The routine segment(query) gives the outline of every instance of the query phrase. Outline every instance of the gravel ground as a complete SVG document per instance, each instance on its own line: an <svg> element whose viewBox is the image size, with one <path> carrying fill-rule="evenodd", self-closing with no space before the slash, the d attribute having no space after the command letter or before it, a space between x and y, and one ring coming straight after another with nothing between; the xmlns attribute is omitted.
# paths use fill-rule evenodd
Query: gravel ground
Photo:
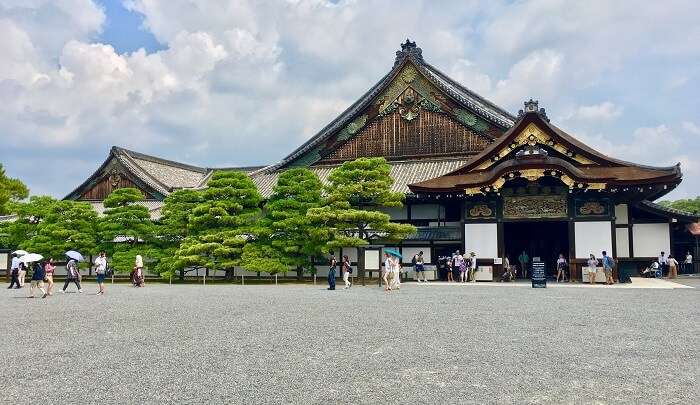
<svg viewBox="0 0 700 405"><path fill-rule="evenodd" d="M699 403L700 289L663 290L489 287L480 285L439 287L405 284L402 291L386 295L376 286L329 292L319 286L211 286L150 284L143 290L109 284L107 296L94 296L95 285L86 284L86 293L58 295L44 299L26 299L26 290L3 290L0 300L6 318L0 329L3 387L0 402L9 403L304 403L690 403Z"/></svg>

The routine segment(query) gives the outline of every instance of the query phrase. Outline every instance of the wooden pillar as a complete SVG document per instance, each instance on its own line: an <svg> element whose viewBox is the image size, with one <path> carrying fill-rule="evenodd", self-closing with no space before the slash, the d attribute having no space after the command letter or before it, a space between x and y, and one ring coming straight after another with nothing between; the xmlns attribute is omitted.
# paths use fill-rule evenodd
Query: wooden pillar
<svg viewBox="0 0 700 405"><path fill-rule="evenodd" d="M575 224L574 220L570 218L568 221L568 227L569 249L569 271L570 281L574 281L578 273L576 264L574 262L576 257L575 254Z"/></svg>

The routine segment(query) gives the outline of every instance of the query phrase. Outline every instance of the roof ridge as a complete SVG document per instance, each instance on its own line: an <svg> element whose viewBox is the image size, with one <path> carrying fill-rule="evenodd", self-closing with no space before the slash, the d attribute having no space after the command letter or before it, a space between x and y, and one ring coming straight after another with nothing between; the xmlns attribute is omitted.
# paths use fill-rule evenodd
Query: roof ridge
<svg viewBox="0 0 700 405"><path fill-rule="evenodd" d="M133 157L128 154L122 154L116 156L121 162L127 166L132 166L130 165L136 166L140 171L141 169L142 174L146 176L155 183L155 185L161 188L159 191L164 192L164 194L169 194L172 188L163 183L148 172L135 162ZM125 162L121 159L128 160Z"/></svg>
<svg viewBox="0 0 700 405"><path fill-rule="evenodd" d="M201 173L207 173L207 168L192 165L167 159L162 158L155 156L142 153L118 146L113 146L112 149L118 152L129 156L133 159L137 159L149 161L156 163Z"/></svg>

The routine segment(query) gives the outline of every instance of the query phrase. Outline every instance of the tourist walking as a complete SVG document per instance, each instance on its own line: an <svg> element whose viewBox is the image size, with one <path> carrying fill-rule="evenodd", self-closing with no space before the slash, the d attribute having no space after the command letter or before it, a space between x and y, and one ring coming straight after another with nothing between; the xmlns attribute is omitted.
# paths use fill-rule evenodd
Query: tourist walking
<svg viewBox="0 0 700 405"><path fill-rule="evenodd" d="M602 251L602 262L605 274L606 280L606 285L614 285L613 274L613 270L615 263L614 259L612 257L608 256L606 251Z"/></svg>
<svg viewBox="0 0 700 405"><path fill-rule="evenodd" d="M328 290L335 290L336 288L336 276L337 260L333 253L331 253L331 257L329 260L328 284L329 285Z"/></svg>
<svg viewBox="0 0 700 405"><path fill-rule="evenodd" d="M395 289L400 291L400 275L401 267L399 258L395 256L390 256L390 290Z"/></svg>
<svg viewBox="0 0 700 405"><path fill-rule="evenodd" d="M503 260L503 274L501 278L501 282L512 282L515 277L514 273L513 275L513 270L508 257L508 256L507 252Z"/></svg>
<svg viewBox="0 0 700 405"><path fill-rule="evenodd" d="M348 289L351 287L351 283L349 279L351 274L352 274L352 269L350 263L348 255L344 255L341 269L343 276L343 280L345 285L344 289Z"/></svg>
<svg viewBox="0 0 700 405"><path fill-rule="evenodd" d="M566 272L568 265L563 253L560 253L556 263L557 269L557 274L556 281L559 282L561 277L561 281L567 281Z"/></svg>
<svg viewBox="0 0 700 405"><path fill-rule="evenodd" d="M421 281L421 274L423 277L423 282L428 282L427 277L424 270L424 264L423 251L419 251L419 253L413 256L412 260L416 274L417 281L420 283Z"/></svg>
<svg viewBox="0 0 700 405"><path fill-rule="evenodd" d="M78 288L78 292L81 293L83 292L81 286L79 269L77 261L74 259L70 259L66 265L66 270L67 272L63 288L59 291L64 294L69 284L69 283L73 282L76 286Z"/></svg>
<svg viewBox="0 0 700 405"><path fill-rule="evenodd" d="M658 258L658 262L660 266L662 273L662 275L668 273L668 257L665 256L665 252L661 251L659 256Z"/></svg>
<svg viewBox="0 0 700 405"><path fill-rule="evenodd" d="M47 282L47 286L46 290L49 296L53 296L53 289L54 283L53 279L56 267L51 256L47 261L44 267L45 277Z"/></svg>
<svg viewBox="0 0 700 405"><path fill-rule="evenodd" d="M669 270L668 277L669 279L673 279L677 278L679 262L678 264L677 260L671 255L670 254L668 258Z"/></svg>
<svg viewBox="0 0 700 405"><path fill-rule="evenodd" d="M45 276L44 267L41 263L38 262L34 264L29 293L29 298L34 298L34 291L36 287L43 293L42 298L46 298L47 292L44 288L44 280Z"/></svg>
<svg viewBox="0 0 700 405"><path fill-rule="evenodd" d="M27 273L28 263L20 262L18 276L19 283L20 287L24 287L26 274Z"/></svg>
<svg viewBox="0 0 700 405"><path fill-rule="evenodd" d="M135 261L135 265L133 271L132 282L134 287L142 287L145 285L144 278L143 269L144 265L143 264L143 260L141 255L136 255Z"/></svg>
<svg viewBox="0 0 700 405"><path fill-rule="evenodd" d="M106 253L103 251L101 251L98 257L94 261L95 270L96 274L96 279L99 289L96 295L105 295L105 288L104 283L106 275L107 265Z"/></svg>
<svg viewBox="0 0 700 405"><path fill-rule="evenodd" d="M471 252L470 255L468 263L469 273L469 278L470 282L476 282L475 278L476 274L477 264L477 258L475 252Z"/></svg>
<svg viewBox="0 0 700 405"><path fill-rule="evenodd" d="M388 253L384 253L384 267L381 274L381 279L384 285L384 289L386 293L390 291L389 278L391 270L391 266L392 266L389 254Z"/></svg>
<svg viewBox="0 0 700 405"><path fill-rule="evenodd" d="M455 252L455 256L454 260L455 264L455 268L459 271L459 281L463 283L466 282L466 272L467 268L466 266L466 262L463 256L461 255L459 250Z"/></svg>
<svg viewBox="0 0 700 405"><path fill-rule="evenodd" d="M594 284L597 273L598 261L593 254L590 254L589 258L587 262L589 269L588 275L590 284Z"/></svg>
<svg viewBox="0 0 700 405"><path fill-rule="evenodd" d="M11 267L11 280L8 289L12 289L14 285L16 290L21 288L18 276L19 272L20 265L22 264L17 254L13 252L12 256Z"/></svg>
<svg viewBox="0 0 700 405"><path fill-rule="evenodd" d="M528 266L530 259L526 251L523 251L521 255L518 258L519 263L520 265L521 273L523 277L523 278L527 279L528 275Z"/></svg>

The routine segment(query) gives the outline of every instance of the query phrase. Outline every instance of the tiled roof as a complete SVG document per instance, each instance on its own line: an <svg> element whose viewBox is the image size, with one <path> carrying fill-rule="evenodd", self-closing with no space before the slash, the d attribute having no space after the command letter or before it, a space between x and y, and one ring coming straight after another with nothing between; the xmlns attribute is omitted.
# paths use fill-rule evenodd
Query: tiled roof
<svg viewBox="0 0 700 405"><path fill-rule="evenodd" d="M146 201L141 201L136 204L144 206L148 209L152 219L159 219L161 214L161 209L163 205L163 201L148 200ZM103 202L99 201L89 201L93 208L100 216L104 214L106 208L104 206Z"/></svg>
<svg viewBox="0 0 700 405"><path fill-rule="evenodd" d="M467 160L462 159L444 160L394 161L388 162L391 167L390 175L395 180L391 190L395 192L409 193L408 184L423 181L434 177L441 176L465 164ZM279 175L282 171L274 171L272 172L260 171L251 174L251 177L257 186L259 191L264 198L268 198L272 193L272 189L276 183ZM338 164L333 166L316 166L310 168L319 178L324 185L328 183L327 179L331 170L339 166Z"/></svg>
<svg viewBox="0 0 700 405"><path fill-rule="evenodd" d="M440 240L444 241L461 240L462 236L460 227L418 227L416 233L407 236L404 240Z"/></svg>
<svg viewBox="0 0 700 405"><path fill-rule="evenodd" d="M208 169L195 166L188 165L132 151L122 148L114 147L115 154L120 161L128 167L141 179L159 191L166 195L174 189L196 187L208 173Z"/></svg>

